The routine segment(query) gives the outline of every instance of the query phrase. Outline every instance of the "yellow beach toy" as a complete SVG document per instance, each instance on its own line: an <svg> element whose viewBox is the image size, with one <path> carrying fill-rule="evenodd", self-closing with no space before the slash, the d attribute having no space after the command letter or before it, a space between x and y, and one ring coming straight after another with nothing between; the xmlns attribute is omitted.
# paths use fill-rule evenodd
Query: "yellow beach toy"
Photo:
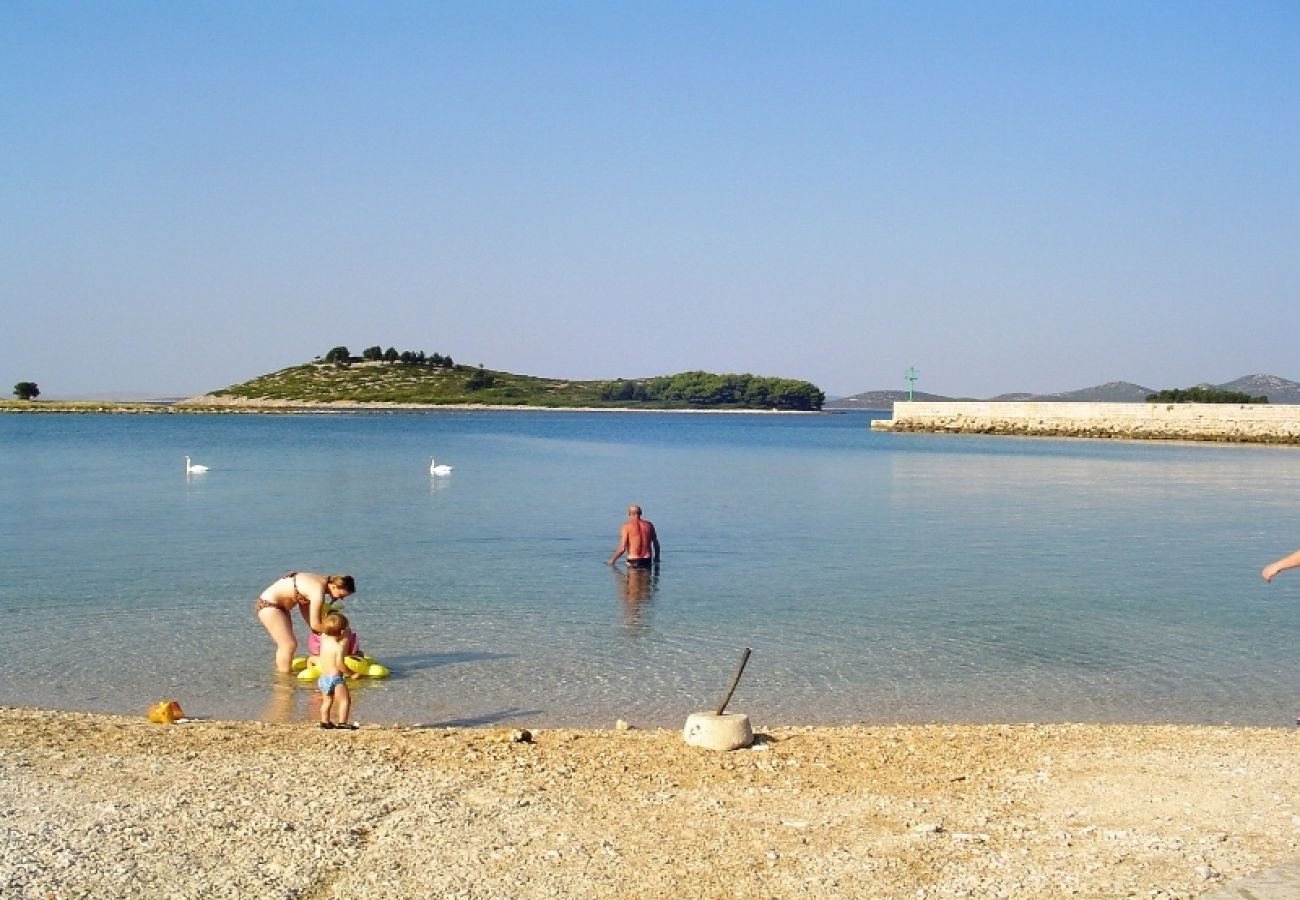
<svg viewBox="0 0 1300 900"><path fill-rule="evenodd" d="M391 672L388 668L378 663L372 658L368 656L349 656L345 658L345 663L351 671L365 677L380 679L388 676Z"/></svg>
<svg viewBox="0 0 1300 900"><path fill-rule="evenodd" d="M185 716L178 702L174 700L162 700L151 706L148 710L147 717L150 722L162 724L172 724Z"/></svg>
<svg viewBox="0 0 1300 900"><path fill-rule="evenodd" d="M390 676L390 668L376 662L371 656L347 656L344 661L349 670L361 676L376 679L380 679ZM313 681L320 677L321 671L317 665L309 664L308 657L299 657L294 659L292 667L300 680Z"/></svg>

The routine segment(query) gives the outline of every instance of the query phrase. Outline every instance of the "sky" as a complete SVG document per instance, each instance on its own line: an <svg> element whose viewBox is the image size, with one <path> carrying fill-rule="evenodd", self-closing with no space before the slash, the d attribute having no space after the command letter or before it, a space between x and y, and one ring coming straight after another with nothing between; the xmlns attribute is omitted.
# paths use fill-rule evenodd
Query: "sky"
<svg viewBox="0 0 1300 900"><path fill-rule="evenodd" d="M336 346L421 350L492 369L570 379L638 378L698 369L808 379L831 396L905 387L904 372L914 366L917 391L962 396L1068 391L1119 379L1162 390L1263 372L1300 381L1300 2L987 1L983 2L543 2L57 2L10 0L0 5L0 325L0 387L35 380L45 397L126 394L187 397L310 360Z"/></svg>

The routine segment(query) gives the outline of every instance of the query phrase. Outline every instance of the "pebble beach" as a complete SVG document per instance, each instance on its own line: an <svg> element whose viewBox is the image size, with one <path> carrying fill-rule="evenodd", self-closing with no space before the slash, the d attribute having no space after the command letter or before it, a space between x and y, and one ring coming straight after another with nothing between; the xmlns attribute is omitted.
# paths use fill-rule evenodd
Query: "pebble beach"
<svg viewBox="0 0 1300 900"><path fill-rule="evenodd" d="M67 898L734 897L1195 897L1300 855L1300 741L1291 729L1139 725L755 726L757 741L751 749L716 753L687 746L677 731L477 729L365 726L356 731L322 731L310 725L201 720L165 726L138 718L0 707L0 894L7 898Z"/></svg>

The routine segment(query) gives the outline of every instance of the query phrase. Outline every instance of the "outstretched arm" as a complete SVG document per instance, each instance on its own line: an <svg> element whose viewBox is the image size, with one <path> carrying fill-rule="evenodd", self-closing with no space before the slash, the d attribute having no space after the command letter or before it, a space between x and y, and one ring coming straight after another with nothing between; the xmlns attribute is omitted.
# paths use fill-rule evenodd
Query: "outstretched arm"
<svg viewBox="0 0 1300 900"><path fill-rule="evenodd" d="M1298 567L1300 567L1300 549L1291 554L1265 566L1261 573L1264 580L1270 582L1276 575L1282 571Z"/></svg>

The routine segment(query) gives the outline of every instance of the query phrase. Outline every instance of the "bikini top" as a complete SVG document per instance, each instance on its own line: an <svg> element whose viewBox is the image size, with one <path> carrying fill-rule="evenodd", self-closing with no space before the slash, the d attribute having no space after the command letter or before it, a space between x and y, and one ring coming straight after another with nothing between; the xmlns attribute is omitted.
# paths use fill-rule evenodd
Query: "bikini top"
<svg viewBox="0 0 1300 900"><path fill-rule="evenodd" d="M299 606L308 605L310 601L301 591L297 585L296 578L298 573L294 571L281 576L281 579L288 578L292 580L294 592L293 601Z"/></svg>

